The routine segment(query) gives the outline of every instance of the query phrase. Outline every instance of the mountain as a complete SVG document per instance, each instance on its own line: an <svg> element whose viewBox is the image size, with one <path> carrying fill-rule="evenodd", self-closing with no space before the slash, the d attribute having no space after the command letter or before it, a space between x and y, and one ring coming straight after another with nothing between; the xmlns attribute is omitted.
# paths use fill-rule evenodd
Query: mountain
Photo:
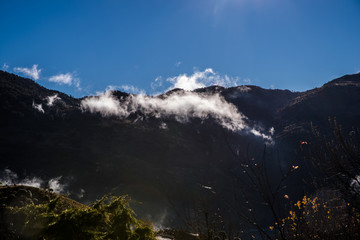
<svg viewBox="0 0 360 240"><path fill-rule="evenodd" d="M360 74L348 75L334 80L318 88L303 92L292 92L288 90L266 89L255 86L241 86L229 88L213 86L190 91L175 89L158 96L144 96L115 91L107 92L99 96L91 96L78 99L57 91L46 89L35 82L0 70L0 110L2 114L0 121L0 169L10 169L18 174L19 178L39 177L46 179L62 176L61 181L67 185L67 191L80 201L86 203L94 200L109 192L126 194L143 203L138 206L137 212L143 212L159 219L165 214L170 201L188 201L199 198L211 189L224 196L231 193L241 159L249 157L260 158L265 146L273 152L281 152L276 156L269 155L269 162L279 158L279 163L289 164L290 159L295 159L294 150L299 149L299 141L306 140L311 134L311 123L318 126L326 133L331 131L328 127L328 117L336 117L346 130L360 123Z"/></svg>
<svg viewBox="0 0 360 240"><path fill-rule="evenodd" d="M326 122L329 117L335 117L348 131L353 126L357 126L360 119L360 74L359 74L347 75L336 79L325 84L321 87L307 91L298 96L287 104L281 109L279 111L279 118L286 122L282 125L284 126L293 124L305 126L311 120L316 126L326 127Z"/></svg>

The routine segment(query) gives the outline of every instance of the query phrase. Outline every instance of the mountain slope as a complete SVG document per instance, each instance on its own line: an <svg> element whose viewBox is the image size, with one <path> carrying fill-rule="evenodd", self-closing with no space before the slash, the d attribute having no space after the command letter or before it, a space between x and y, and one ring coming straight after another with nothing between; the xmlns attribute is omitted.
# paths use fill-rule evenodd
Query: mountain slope
<svg viewBox="0 0 360 240"><path fill-rule="evenodd" d="M360 74L359 74L347 75L324 84L322 87L307 91L303 93L291 101L281 109L279 111L279 121L283 121L282 126L296 125L305 127L307 125L311 122L318 127L325 131L328 125L328 117L336 118L348 132L353 126L358 127L360 120Z"/></svg>
<svg viewBox="0 0 360 240"><path fill-rule="evenodd" d="M45 179L62 176L74 198L81 188L85 190L84 198L78 200L85 202L92 201L109 192L127 194L144 203L139 208L148 214L161 215L169 199L184 199L188 201L195 198L200 198L205 186L209 186L225 196L232 193L233 179L242 158L249 157L260 158L268 136L276 144L267 146L282 154L268 160L288 165L294 157L294 149L298 148L299 142L311 134L310 123L312 122L322 127L324 131L329 131L326 124L328 117L336 117L349 129L360 122L360 74L342 77L326 84L322 87L304 92L291 92L287 90L269 90L254 86L242 86L231 88L226 88L215 86L199 89L192 92L173 90L157 97L133 95L117 91L95 97L91 96L77 99L62 93L44 88L33 81L0 71L0 110L3 116L0 120L0 169L9 168L23 177L40 176ZM90 100L97 104L94 113L84 106L84 100ZM104 115L102 98L111 103L113 108L104 108L109 115ZM185 99L187 104L175 105ZM197 101L195 105L190 102ZM230 126L236 130L225 127ZM234 152L240 156L234 156Z"/></svg>

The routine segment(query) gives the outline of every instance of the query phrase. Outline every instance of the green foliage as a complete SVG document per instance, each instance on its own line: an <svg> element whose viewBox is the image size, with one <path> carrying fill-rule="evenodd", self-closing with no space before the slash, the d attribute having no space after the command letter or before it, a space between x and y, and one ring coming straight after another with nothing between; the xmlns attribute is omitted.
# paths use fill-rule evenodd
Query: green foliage
<svg viewBox="0 0 360 240"><path fill-rule="evenodd" d="M59 201L60 197L49 201L48 203L39 205L31 204L21 207L8 207L7 216L12 222L14 236L16 235L23 239L42 239L50 240L55 239L59 240L64 239L104 240L108 239L129 240L153 240L155 239L153 230L143 222L136 219L133 211L129 206L128 200L125 196L117 197L105 197L88 207L76 207L64 209L60 206Z"/></svg>

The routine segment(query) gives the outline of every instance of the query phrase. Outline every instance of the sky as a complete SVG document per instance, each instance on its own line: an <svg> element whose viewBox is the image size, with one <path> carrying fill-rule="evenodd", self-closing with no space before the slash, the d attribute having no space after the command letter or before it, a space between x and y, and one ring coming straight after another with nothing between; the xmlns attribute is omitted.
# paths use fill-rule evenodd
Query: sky
<svg viewBox="0 0 360 240"><path fill-rule="evenodd" d="M267 88L289 89L293 91L303 91L318 87L335 78L360 71L360 0L354 0L199 0L98 0L74 1L60 0L44 1L16 0L12 1L0 0L0 69L30 78L48 88L61 91L76 97L80 97L113 88L138 93L155 94L176 87L180 87L190 90L196 87L218 84L226 86L249 84Z"/></svg>

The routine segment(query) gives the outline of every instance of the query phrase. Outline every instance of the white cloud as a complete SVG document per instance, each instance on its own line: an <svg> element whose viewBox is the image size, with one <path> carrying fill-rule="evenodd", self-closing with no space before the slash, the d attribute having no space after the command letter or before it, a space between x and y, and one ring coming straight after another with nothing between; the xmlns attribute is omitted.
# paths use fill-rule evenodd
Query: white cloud
<svg viewBox="0 0 360 240"><path fill-rule="evenodd" d="M152 83L151 81L151 86L152 90L154 90L162 86L163 82L162 76L158 76Z"/></svg>
<svg viewBox="0 0 360 240"><path fill-rule="evenodd" d="M82 108L84 111L97 112L105 116L118 116L121 118L126 118L132 113L139 111L143 113L147 117L153 117L160 118L173 117L178 121L182 123L188 122L192 118L198 118L202 119L213 118L224 127L234 131L241 130L245 127L244 120L245 117L237 110L235 106L225 101L225 99L218 94L211 95L207 95L191 92L187 92L180 94L174 93L164 98L160 98L143 95L131 95L125 99L121 103L112 95L111 91L107 91L99 96L89 97L81 101Z"/></svg>
<svg viewBox="0 0 360 240"><path fill-rule="evenodd" d="M159 118L165 118L170 116L174 116L176 120L182 123L188 122L192 118L206 119L211 117L225 128L235 131L243 129L245 125L243 121L245 117L240 113L237 110L235 106L227 102L218 94L210 95L204 95L191 92L187 92L180 94L172 94L165 99L157 98L141 95L132 97L131 102L135 111L138 109L146 115L149 116L153 116Z"/></svg>
<svg viewBox="0 0 360 240"><path fill-rule="evenodd" d="M17 174L6 167L1 173L0 171L0 182L4 185L18 185L29 186L39 188L46 186L50 188L56 193L61 194L59 193L64 193L67 186L66 184L61 184L60 181L62 177L58 177L50 179L47 183L43 179L36 177L28 178L30 177L25 177L24 179L20 180Z"/></svg>
<svg viewBox="0 0 360 240"><path fill-rule="evenodd" d="M144 94L144 91L137 88L131 85L124 85L120 86L120 88L121 89L129 93L140 94Z"/></svg>
<svg viewBox="0 0 360 240"><path fill-rule="evenodd" d="M168 127L166 123L162 122L159 127L159 128L164 130L168 129Z"/></svg>
<svg viewBox="0 0 360 240"><path fill-rule="evenodd" d="M72 85L76 86L80 91L80 79L75 77L74 77L72 73L67 73L65 74L60 74L52 76L48 79L50 82L54 82L61 85L63 84L71 86Z"/></svg>
<svg viewBox="0 0 360 240"><path fill-rule="evenodd" d="M270 135L274 135L275 131L274 127L271 127L269 130Z"/></svg>
<svg viewBox="0 0 360 240"><path fill-rule="evenodd" d="M51 76L49 79L50 82L55 82L59 84L65 84L70 86L71 85L72 85L73 78L71 73L65 73L67 74L62 74Z"/></svg>
<svg viewBox="0 0 360 240"><path fill-rule="evenodd" d="M18 177L17 174L10 170L11 169L6 168L6 170L5 168L1 174L0 183L1 181L2 185L13 185L16 180L17 182Z"/></svg>
<svg viewBox="0 0 360 240"><path fill-rule="evenodd" d="M44 108L43 110L42 104L35 104L35 103L33 100L32 106L33 108L42 113L45 113Z"/></svg>
<svg viewBox="0 0 360 240"><path fill-rule="evenodd" d="M261 131L251 127L247 123L247 117L242 114L234 105L226 101L219 93L211 94L200 93L188 91L177 91L160 97L148 96L142 90L130 85L124 85L119 87L109 86L105 92L99 93L95 96L87 97L81 101L81 110L93 113L98 113L105 117L112 116L116 116L123 119L127 118L130 114L138 112L143 116L134 121L136 121L151 117L165 119L171 117L181 123L189 122L193 118L197 118L204 120L211 118L223 127L232 131L240 131L263 138L268 143L272 141L271 136L265 134ZM185 90L191 90L204 87L211 85L220 85L225 87L236 86L239 78L235 78L225 75L221 76L210 68L208 68L203 71L196 71L190 76L182 74L165 80L173 85L168 90L176 88L181 88ZM119 88L124 90L140 94L136 95L131 94L127 97L119 99L112 94L112 90ZM155 79L151 86L153 90L163 85L162 76ZM248 86L240 86L237 91L244 92L251 90ZM161 123L160 128L167 129L167 124Z"/></svg>
<svg viewBox="0 0 360 240"><path fill-rule="evenodd" d="M85 191L84 189L80 188L80 192L75 194L75 195L80 199L84 197Z"/></svg>
<svg viewBox="0 0 360 240"><path fill-rule="evenodd" d="M250 78L246 78L242 80L244 81L243 82L248 85L251 84L251 79Z"/></svg>
<svg viewBox="0 0 360 240"><path fill-rule="evenodd" d="M113 96L111 91L109 90L97 96L88 97L82 100L81 105L83 111L88 111L92 113L99 113L103 116L116 116L123 119L128 117L131 113L140 112L147 118L152 117L164 119L170 117L174 117L177 122L184 123L188 122L193 118L197 118L204 120L211 118L223 127L232 131L243 131L247 133L251 133L262 138L267 142L271 142L271 137L257 130L252 128L245 123L247 119L233 104L229 103L219 94L205 94L193 92L174 92L164 98L155 97L143 95L130 95L120 101Z"/></svg>
<svg viewBox="0 0 360 240"><path fill-rule="evenodd" d="M9 67L9 64L8 66L5 62L2 67L2 70L7 71Z"/></svg>
<svg viewBox="0 0 360 240"><path fill-rule="evenodd" d="M272 137L263 133L260 131L254 128L250 128L252 129L249 129L250 133L251 133L256 136L260 137L266 141L267 143L272 144L274 143Z"/></svg>
<svg viewBox="0 0 360 240"><path fill-rule="evenodd" d="M176 88L180 88L186 90L193 90L198 88L202 88L206 86L205 84L199 81L201 77L203 79L206 75L209 72L205 70L204 72L197 72L190 76L188 76L185 74L170 78L167 79L168 82L173 83L173 86L169 88L171 89Z"/></svg>
<svg viewBox="0 0 360 240"><path fill-rule="evenodd" d="M214 85L225 87L231 87L238 86L240 82L240 79L239 77L232 77L228 75L222 75L216 72L212 68L208 68L202 71L195 70L193 74L189 75L185 74L182 74L164 79L162 76L158 76L151 84L151 89L153 90L152 95L156 95L160 94L159 92L167 91L171 90L175 88L179 88L185 90L190 91L194 90L198 88L202 88ZM242 80L245 84L251 84L251 79L247 78Z"/></svg>
<svg viewBox="0 0 360 240"><path fill-rule="evenodd" d="M60 183L60 179L61 181L62 176L58 177L57 177L49 180L48 183L48 187L54 191L55 193L60 194L65 192L65 187L67 187L67 185L63 184Z"/></svg>
<svg viewBox="0 0 360 240"><path fill-rule="evenodd" d="M33 178L29 179L31 178L26 178L21 181L16 184L18 185L31 186L33 187L40 188L43 182L41 179L34 177Z"/></svg>
<svg viewBox="0 0 360 240"><path fill-rule="evenodd" d="M30 178L27 177L21 180L19 180L18 175L14 172L7 168L6 169L2 171L0 181L2 184L3 185L19 185L30 186L40 188L43 182L44 181L39 178L36 177Z"/></svg>
<svg viewBox="0 0 360 240"><path fill-rule="evenodd" d="M97 112L104 116L107 116L116 115L120 117L127 117L128 115L128 111L122 107L120 107L120 105L119 101L112 96L111 90L107 90L106 92L101 94L97 96L88 97L81 101L81 108L84 110L90 111L91 113L95 113Z"/></svg>
<svg viewBox="0 0 360 240"><path fill-rule="evenodd" d="M57 96L59 95L57 94L56 94L52 96L48 96L46 99L47 101L47 105L49 106L53 106L54 102L61 100L61 98Z"/></svg>
<svg viewBox="0 0 360 240"><path fill-rule="evenodd" d="M37 69L38 67L37 63L36 65L35 63L30 70L30 68L26 68L16 67L14 69L15 72L20 72L34 79L34 80L38 80L40 76L41 71L42 71L41 69Z"/></svg>
<svg viewBox="0 0 360 240"><path fill-rule="evenodd" d="M183 63L180 61L179 61L175 63L175 66L178 67Z"/></svg>
<svg viewBox="0 0 360 240"><path fill-rule="evenodd" d="M173 85L167 90L176 88L180 88L186 90L193 90L198 88L202 88L207 86L216 85L227 87L236 86L239 79L238 77L234 78L227 75L222 76L215 72L210 68L208 68L203 71L196 71L191 75L183 74L173 77L168 78L165 80Z"/></svg>

